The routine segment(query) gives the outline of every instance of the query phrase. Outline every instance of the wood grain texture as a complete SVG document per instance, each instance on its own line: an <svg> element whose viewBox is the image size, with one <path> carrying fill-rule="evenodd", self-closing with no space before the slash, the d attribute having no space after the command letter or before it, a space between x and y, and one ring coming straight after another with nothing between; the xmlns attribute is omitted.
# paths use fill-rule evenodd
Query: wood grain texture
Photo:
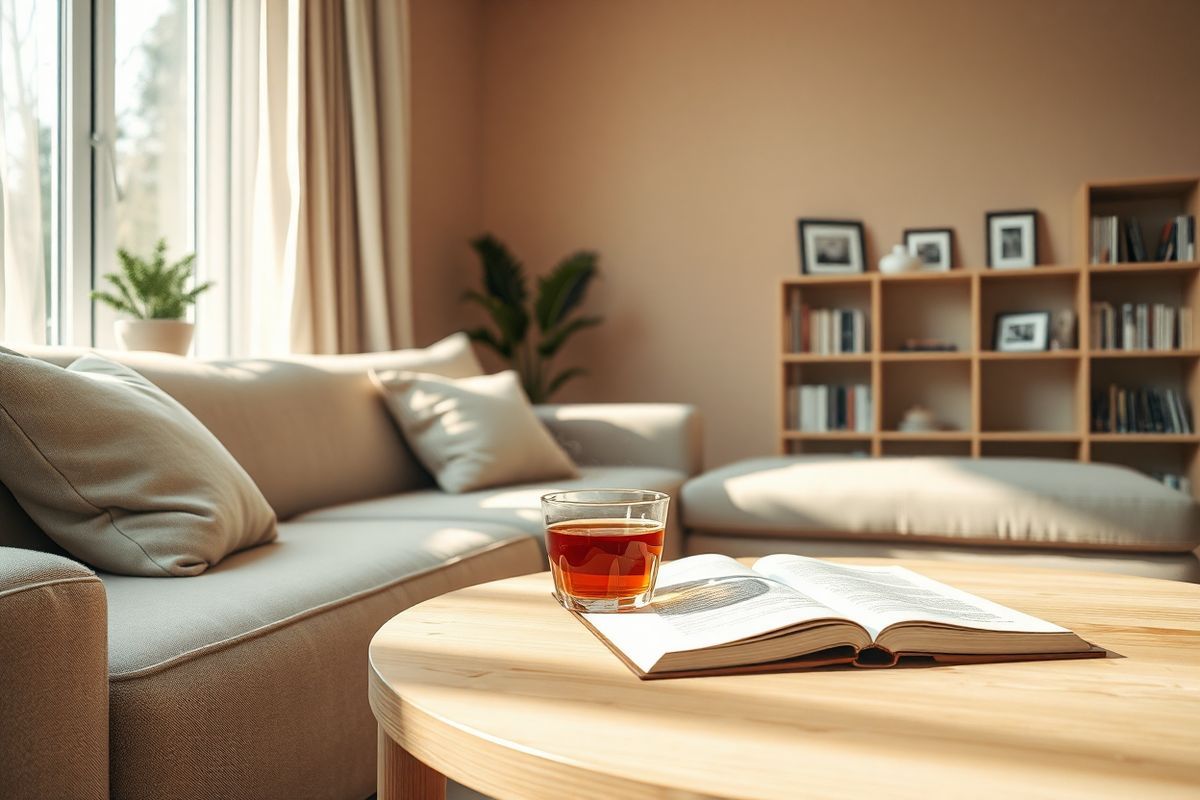
<svg viewBox="0 0 1200 800"><path fill-rule="evenodd" d="M396 744L381 726L378 733L377 788L377 800L445 800L447 779L415 758Z"/></svg>
<svg viewBox="0 0 1200 800"><path fill-rule="evenodd" d="M868 671L849 668L787 674L640 681L549 596L549 574L520 577L453 592L405 611L380 629L371 646L371 702L381 726L395 742L435 770L498 799L739 797L743 798L955 796L1045 798L1078 797L1196 797L1200 785L1200 586L1130 576L998 567L991 565L844 559L851 563L902 563L927 575L1066 626L1114 653L1109 659L949 666Z"/></svg>

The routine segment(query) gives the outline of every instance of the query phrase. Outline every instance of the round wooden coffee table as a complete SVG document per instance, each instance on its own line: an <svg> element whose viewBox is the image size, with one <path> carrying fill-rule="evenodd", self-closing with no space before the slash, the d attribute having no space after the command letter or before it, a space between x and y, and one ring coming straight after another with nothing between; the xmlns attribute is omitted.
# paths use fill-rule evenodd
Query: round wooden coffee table
<svg viewBox="0 0 1200 800"><path fill-rule="evenodd" d="M867 670L848 668L797 673L641 681L551 597L549 573L509 579L449 593L400 613L379 631L370 646L370 701L379 724L379 798L443 798L446 776L498 799L737 798L1002 796L1007 797L1200 797L1200 585L1116 575L949 563L846 559L849 563L900 563L937 579L1060 624L1112 652L1104 659Z"/></svg>

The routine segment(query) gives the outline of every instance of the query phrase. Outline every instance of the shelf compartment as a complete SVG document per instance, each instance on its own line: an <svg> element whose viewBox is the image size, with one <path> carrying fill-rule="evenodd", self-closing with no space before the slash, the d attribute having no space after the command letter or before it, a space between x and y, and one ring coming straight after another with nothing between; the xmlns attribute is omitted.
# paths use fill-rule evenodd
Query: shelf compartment
<svg viewBox="0 0 1200 800"><path fill-rule="evenodd" d="M1170 473L1189 476L1194 486L1200 475L1200 450L1194 442L1182 442L1147 441L1132 442L1105 440L1098 441L1094 439L1091 448L1091 461L1125 466L1152 476Z"/></svg>
<svg viewBox="0 0 1200 800"><path fill-rule="evenodd" d="M898 442L902 441L915 442L969 442L973 436L970 432L957 430L912 432L895 430L884 430L879 435L881 440L886 441Z"/></svg>
<svg viewBox="0 0 1200 800"><path fill-rule="evenodd" d="M813 432L796 430L785 430L783 436L789 440L804 441L869 441L873 438L873 434L848 431Z"/></svg>
<svg viewBox="0 0 1200 800"><path fill-rule="evenodd" d="M889 281L881 284L881 332L882 350L891 353L903 352L903 344L910 339L937 339L955 345L960 353L968 351L973 347L971 332L971 283L965 279L938 283L909 281Z"/></svg>
<svg viewBox="0 0 1200 800"><path fill-rule="evenodd" d="M802 283L785 281L781 290L780 301L780 312L783 320L779 330L781 352L786 356L799 356L798 360L818 359L825 360L843 358L849 356L866 358L867 353L817 354L807 351L801 351L793 336L794 321L803 324L799 314L799 307L806 304L811 310L826 309L856 310L862 313L866 321L866 340L863 344L868 352L871 348L872 326L876 323L872 318L872 297L874 288L871 283L858 280L847 281L838 276L838 280L821 280L811 283L807 279ZM792 306L796 307L796 320L792 316Z"/></svg>
<svg viewBox="0 0 1200 800"><path fill-rule="evenodd" d="M929 436L930 434L908 434L898 431L899 424L905 413L914 406L922 406L930 410L938 422L948 428L935 434L966 436L973 428L971 413L971 363L967 360L950 361L908 361L884 362L881 366L882 386L876 390L876 399L882 412L881 420L886 436Z"/></svg>
<svg viewBox="0 0 1200 800"><path fill-rule="evenodd" d="M1091 183L1085 185L1086 217L1081 222L1089 236L1084 237L1081 253L1085 258L1090 254L1090 219L1097 216L1118 216L1122 224L1122 234L1126 223L1131 217L1137 219L1148 254L1153 256L1159 244L1164 224L1181 214L1196 215L1198 179L1193 176L1142 181ZM1092 264L1093 272L1098 267L1118 266L1136 269L1137 262L1123 262L1116 264Z"/></svg>
<svg viewBox="0 0 1200 800"><path fill-rule="evenodd" d="M981 351L996 352L995 336L997 317L1002 314L1030 312L1047 312L1051 314L1050 326L1052 335L1056 313L1069 311L1075 314L1076 340L1079 327L1078 323L1079 275L1073 273L1046 276L1038 279L1035 287L1026 282L1013 280L981 288L980 301L979 329L978 333ZM1021 355L1056 352L1048 349L1043 351L1025 352Z"/></svg>
<svg viewBox="0 0 1200 800"><path fill-rule="evenodd" d="M1062 436L1077 435L1083 429L1077 413L1083 400L1079 392L1080 364L1079 360L1048 359L1033 361L989 360L981 362L981 431L1001 433L1013 432L1028 436L1043 434Z"/></svg>

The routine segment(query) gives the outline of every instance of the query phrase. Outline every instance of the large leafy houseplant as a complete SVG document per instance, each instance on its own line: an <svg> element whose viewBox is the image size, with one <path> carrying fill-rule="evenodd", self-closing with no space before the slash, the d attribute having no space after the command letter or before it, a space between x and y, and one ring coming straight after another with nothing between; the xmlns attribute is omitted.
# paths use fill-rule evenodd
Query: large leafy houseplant
<svg viewBox="0 0 1200 800"><path fill-rule="evenodd" d="M117 250L121 271L104 274L104 278L112 284L115 291L93 291L91 297L136 320L183 320L189 307L194 304L199 296L214 285L209 281L187 289L187 284L192 275L195 254L190 254L171 264L167 263L165 255L167 247L166 240L160 238L150 259L144 259L122 248Z"/></svg>
<svg viewBox="0 0 1200 800"><path fill-rule="evenodd" d="M520 375L525 392L533 403L545 403L567 382L587 372L578 366L554 371L552 362L568 340L579 331L600 324L603 317L574 314L583 302L589 285L597 273L597 253L580 251L566 257L548 274L537 279L537 292L531 304L524 269L503 243L490 234L485 234L469 242L481 262L485 291L467 291L463 298L482 307L490 317L495 328L483 326L467 331L471 339L490 348L507 361Z"/></svg>

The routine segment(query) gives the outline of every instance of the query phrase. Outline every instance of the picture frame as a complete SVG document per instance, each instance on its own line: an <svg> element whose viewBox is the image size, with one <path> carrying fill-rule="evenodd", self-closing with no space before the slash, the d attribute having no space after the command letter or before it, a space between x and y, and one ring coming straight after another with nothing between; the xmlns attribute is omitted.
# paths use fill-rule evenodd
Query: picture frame
<svg viewBox="0 0 1200 800"><path fill-rule="evenodd" d="M904 244L910 255L916 256L922 260L922 271L949 271L953 265L953 230L949 228L913 228L902 231Z"/></svg>
<svg viewBox="0 0 1200 800"><path fill-rule="evenodd" d="M987 267L995 269L1017 269L1034 267L1038 262L1037 210L988 211L985 216Z"/></svg>
<svg viewBox="0 0 1200 800"><path fill-rule="evenodd" d="M857 274L865 271L866 259L865 240L863 222L854 220L807 219L802 218L797 221L801 268L802 274Z"/></svg>
<svg viewBox="0 0 1200 800"><path fill-rule="evenodd" d="M993 340L993 349L998 352L1035 352L1049 349L1050 339L1051 315L1049 311L1000 312L996 316Z"/></svg>

